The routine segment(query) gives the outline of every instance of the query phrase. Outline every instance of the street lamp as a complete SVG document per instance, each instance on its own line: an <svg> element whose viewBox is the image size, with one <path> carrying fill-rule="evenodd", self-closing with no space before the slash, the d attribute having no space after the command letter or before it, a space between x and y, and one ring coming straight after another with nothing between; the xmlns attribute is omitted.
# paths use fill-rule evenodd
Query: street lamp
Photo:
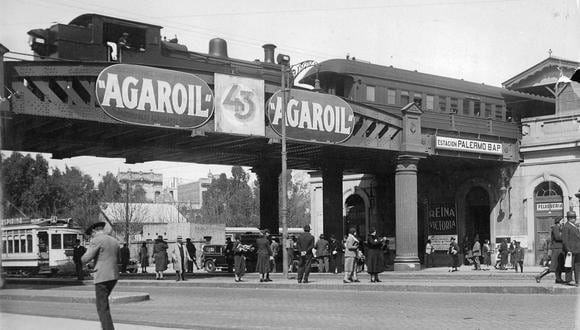
<svg viewBox="0 0 580 330"><path fill-rule="evenodd" d="M288 253L286 248L288 231L287 224L287 183L286 179L287 173L287 161L286 138L286 124L287 118L286 114L288 101L288 97L287 95L288 91L286 86L290 59L289 55L279 54L277 57L277 61L281 66L281 87L283 92L282 123L281 133L282 137L281 156L281 175L282 195L281 218L283 232L282 230L283 273L284 277L288 277Z"/></svg>

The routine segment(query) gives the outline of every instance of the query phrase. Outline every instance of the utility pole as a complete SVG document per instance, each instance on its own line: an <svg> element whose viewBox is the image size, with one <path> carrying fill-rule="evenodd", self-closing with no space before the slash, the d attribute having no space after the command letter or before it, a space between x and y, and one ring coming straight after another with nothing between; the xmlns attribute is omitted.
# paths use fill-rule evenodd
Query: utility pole
<svg viewBox="0 0 580 330"><path fill-rule="evenodd" d="M126 229L125 238L125 242L129 247L129 223L130 219L129 212L129 198L130 194L129 191L130 187L130 183L128 179L126 182L126 201L125 205L126 219Z"/></svg>
<svg viewBox="0 0 580 330"><path fill-rule="evenodd" d="M281 86L283 93L282 120L281 135L282 135L281 156L281 186L282 194L281 219L283 231L282 232L283 271L283 276L288 277L288 252L286 248L288 231L287 222L287 215L288 211L287 200L288 199L287 192L287 160L286 137L286 123L287 119L286 116L288 99L286 82L287 78L289 60L290 60L289 56L285 56L281 54L278 57L278 61L281 66Z"/></svg>

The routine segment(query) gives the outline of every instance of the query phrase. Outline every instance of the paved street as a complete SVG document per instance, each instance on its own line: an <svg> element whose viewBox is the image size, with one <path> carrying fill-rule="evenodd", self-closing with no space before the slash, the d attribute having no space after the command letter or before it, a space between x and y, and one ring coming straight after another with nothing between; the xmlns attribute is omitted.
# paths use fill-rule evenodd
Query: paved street
<svg viewBox="0 0 580 330"><path fill-rule="evenodd" d="M151 300L143 302L112 305L113 318L117 324L126 323L134 325L198 329L321 329L325 328L432 329L574 329L578 318L578 303L576 295L523 294L478 294L387 292L341 290L245 288L163 287L124 286L116 288L125 292L150 292ZM81 304L21 301L0 301L1 312L89 320L97 321L95 306L91 304ZM93 286L83 286L75 289L91 291ZM98 330L99 324L88 322Z"/></svg>

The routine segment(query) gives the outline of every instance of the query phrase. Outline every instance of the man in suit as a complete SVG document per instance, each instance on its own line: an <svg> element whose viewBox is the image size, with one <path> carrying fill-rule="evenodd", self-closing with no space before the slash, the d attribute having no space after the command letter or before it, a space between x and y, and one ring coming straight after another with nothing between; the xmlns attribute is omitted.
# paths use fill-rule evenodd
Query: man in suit
<svg viewBox="0 0 580 330"><path fill-rule="evenodd" d="M88 249L81 259L84 264L94 260L94 279L96 298L96 306L102 329L107 330L114 329L112 318L110 313L109 296L116 284L119 277L118 261L119 249L119 242L115 239L104 232L105 222L99 222L92 225L87 229L86 234L92 236L91 241Z"/></svg>
<svg viewBox="0 0 580 330"><path fill-rule="evenodd" d="M565 253L572 253L572 266L570 269L566 269L566 283L574 286L578 286L580 279L580 232L576 225L576 214L572 211L568 211L566 217L569 222L565 223L562 229L562 239ZM572 281L572 272L574 272L575 284Z"/></svg>
<svg viewBox="0 0 580 330"><path fill-rule="evenodd" d="M304 232L298 239L296 245L297 251L299 252L298 277L298 283L308 283L308 277L310 272L311 262L313 257L312 250L314 247L314 236L310 234L310 227L308 224L304 226Z"/></svg>
<svg viewBox="0 0 580 330"><path fill-rule="evenodd" d="M176 281L181 281L179 280L185 281L185 273L187 269L187 262L193 260L190 256L186 247L183 243L182 236L177 236L176 243L173 249L172 254L173 267L176 272Z"/></svg>
<svg viewBox="0 0 580 330"><path fill-rule="evenodd" d="M80 245L80 240L76 238L75 243L75 244L73 248L73 260L75 264L76 271L77 277L78 280L83 281L84 279L83 268L83 264L81 259L83 255L86 251L86 249L84 246Z"/></svg>

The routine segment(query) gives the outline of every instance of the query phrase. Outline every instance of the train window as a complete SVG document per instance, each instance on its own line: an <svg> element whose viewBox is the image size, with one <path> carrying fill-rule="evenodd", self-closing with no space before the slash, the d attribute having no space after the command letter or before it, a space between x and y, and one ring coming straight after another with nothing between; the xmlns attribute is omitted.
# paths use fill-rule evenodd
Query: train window
<svg viewBox="0 0 580 330"><path fill-rule="evenodd" d="M474 114L477 116L481 116L482 114L482 109L481 102L479 100L475 100L477 101L474 101ZM484 117L487 118L490 116L488 114L484 114Z"/></svg>
<svg viewBox="0 0 580 330"><path fill-rule="evenodd" d="M29 234L26 236L27 244L27 251L28 253L32 253L33 251L33 245L32 236L33 235Z"/></svg>
<svg viewBox="0 0 580 330"><path fill-rule="evenodd" d="M410 103L409 94L409 92L407 91L401 91L401 97L400 95L401 100L400 104L404 106Z"/></svg>
<svg viewBox="0 0 580 330"><path fill-rule="evenodd" d="M463 102L463 109L462 113L465 115L470 115L470 107L473 101L466 99L464 99Z"/></svg>
<svg viewBox="0 0 580 330"><path fill-rule="evenodd" d="M492 105L490 103L486 103L485 106L485 117L487 118L491 118L493 117L492 110Z"/></svg>
<svg viewBox="0 0 580 330"><path fill-rule="evenodd" d="M459 104L459 100L456 98L452 98L454 97L450 98L450 113L458 113Z"/></svg>
<svg viewBox="0 0 580 330"><path fill-rule="evenodd" d="M388 89L387 92L387 104L393 105L396 104L396 90L392 89Z"/></svg>
<svg viewBox="0 0 580 330"><path fill-rule="evenodd" d="M413 99L413 103L414 103L421 108L423 107L423 103L422 96L423 95L415 93Z"/></svg>
<svg viewBox="0 0 580 330"><path fill-rule="evenodd" d="M72 249L74 246L76 238L77 240L77 235L75 234L64 234L63 236L64 249Z"/></svg>
<svg viewBox="0 0 580 330"><path fill-rule="evenodd" d="M20 243L20 249L21 253L26 253L26 240L24 236L21 236Z"/></svg>
<svg viewBox="0 0 580 330"><path fill-rule="evenodd" d="M504 115L503 110L504 109L502 105L496 105L495 108L495 118L498 119L504 119ZM512 119L511 112L506 112L506 117L510 122Z"/></svg>
<svg viewBox="0 0 580 330"><path fill-rule="evenodd" d="M445 96L439 96L439 111L442 112L447 112L447 97Z"/></svg>
<svg viewBox="0 0 580 330"><path fill-rule="evenodd" d="M427 95L426 98L426 103L425 108L428 110L434 110L434 96L432 95Z"/></svg>
<svg viewBox="0 0 580 330"><path fill-rule="evenodd" d="M62 249L62 238L61 234L52 234L51 237L51 249Z"/></svg>
<svg viewBox="0 0 580 330"><path fill-rule="evenodd" d="M373 86L366 86L366 100L369 101L374 102L375 100L375 87Z"/></svg>

